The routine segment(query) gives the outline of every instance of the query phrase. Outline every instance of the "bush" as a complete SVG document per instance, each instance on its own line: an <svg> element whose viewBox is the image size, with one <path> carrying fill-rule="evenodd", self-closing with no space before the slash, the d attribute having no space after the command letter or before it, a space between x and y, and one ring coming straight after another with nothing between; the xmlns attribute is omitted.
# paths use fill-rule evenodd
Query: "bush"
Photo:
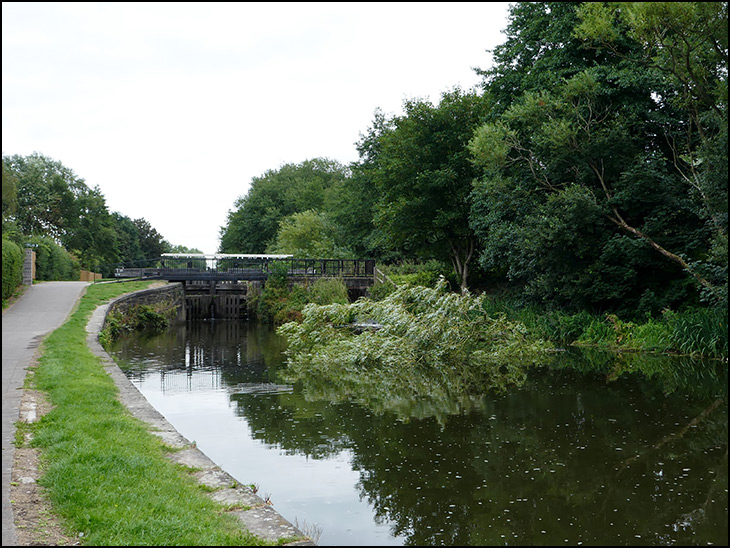
<svg viewBox="0 0 730 548"><path fill-rule="evenodd" d="M78 262L74 260L68 252L50 238L45 236L34 236L29 239L30 242L35 244L36 260L36 279L43 281L78 280L80 272Z"/></svg>
<svg viewBox="0 0 730 548"><path fill-rule="evenodd" d="M387 275L398 285L404 284L434 288L444 274L449 274L451 271L445 268L443 264L435 260L431 260L423 263L416 263L407 261L399 264L384 266L380 269Z"/></svg>
<svg viewBox="0 0 730 548"><path fill-rule="evenodd" d="M616 345L617 339L617 335L615 330L611 323L607 319L601 318L593 318L586 326L583 332L576 341L576 343L583 344L592 344L607 347L612 347Z"/></svg>
<svg viewBox="0 0 730 548"><path fill-rule="evenodd" d="M668 352L672 350L672 331L667 322L650 319L646 323L636 326L631 338L642 350L654 352Z"/></svg>
<svg viewBox="0 0 730 548"><path fill-rule="evenodd" d="M552 311L541 315L537 315L531 323L535 328L536 333L541 337L557 342L564 345L569 345L578 340L584 333L590 324L595 320L594 316L587 312L582 312L575 314L568 314L558 311Z"/></svg>
<svg viewBox="0 0 730 548"><path fill-rule="evenodd" d="M285 272L271 272L263 290L254 290L250 284L248 294L249 312L254 314L260 320L278 325L291 321L301 321L303 308L309 303L325 305L334 303L347 304L349 301L347 288L343 280L335 278L320 278L308 287L300 285L293 285L290 289L287 276Z"/></svg>
<svg viewBox="0 0 730 548"><path fill-rule="evenodd" d="M124 333L132 332L138 330L160 331L168 327L169 321L167 317L150 305L135 305L125 312L114 311L108 314L105 323L104 328L98 337L103 345L111 343Z"/></svg>
<svg viewBox="0 0 730 548"><path fill-rule="evenodd" d="M379 301L383 299L395 291L396 287L394 284L389 281L383 282L377 282L372 285L368 290L368 295L371 299L375 301Z"/></svg>
<svg viewBox="0 0 730 548"><path fill-rule="evenodd" d="M24 256L22 251L19 246L7 239L2 239L2 297L3 301L13 295L16 289L22 282Z"/></svg>
<svg viewBox="0 0 730 548"><path fill-rule="evenodd" d="M341 304L347 304L349 301L348 290L346 285L342 279L336 278L320 278L313 283L308 289L308 300L309 302L321 305L338 303Z"/></svg>

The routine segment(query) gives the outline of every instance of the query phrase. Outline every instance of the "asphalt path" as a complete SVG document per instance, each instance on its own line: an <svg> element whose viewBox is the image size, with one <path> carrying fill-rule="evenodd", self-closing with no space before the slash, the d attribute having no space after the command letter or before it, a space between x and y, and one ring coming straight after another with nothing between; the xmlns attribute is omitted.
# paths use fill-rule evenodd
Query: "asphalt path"
<svg viewBox="0 0 730 548"><path fill-rule="evenodd" d="M17 546L17 537L14 524L13 511L10 501L10 486L14 449L15 422L19 419L20 404L26 371L32 360L43 337L64 323L69 316L89 282L45 282L31 285L21 297L2 312L2 546Z"/></svg>

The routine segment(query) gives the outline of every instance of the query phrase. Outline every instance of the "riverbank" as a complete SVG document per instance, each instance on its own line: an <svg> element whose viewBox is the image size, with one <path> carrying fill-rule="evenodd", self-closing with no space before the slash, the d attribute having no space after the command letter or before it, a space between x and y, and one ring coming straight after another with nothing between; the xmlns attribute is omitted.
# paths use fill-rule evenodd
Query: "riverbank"
<svg viewBox="0 0 730 548"><path fill-rule="evenodd" d="M138 287L129 285L90 286L75 312L67 322L46 338L37 366L26 380L27 392L32 388L47 397L49 412L39 421L19 424L16 444L19 450L37 449L43 473L40 483L52 504L52 513L62 519L67 542L95 545L121 544L132 545L163 545L171 542L194 545L314 545L311 541L248 488L221 470L190 442L180 435L149 405L108 356L97 340L109 300ZM42 531L43 524L35 524L36 531Z"/></svg>

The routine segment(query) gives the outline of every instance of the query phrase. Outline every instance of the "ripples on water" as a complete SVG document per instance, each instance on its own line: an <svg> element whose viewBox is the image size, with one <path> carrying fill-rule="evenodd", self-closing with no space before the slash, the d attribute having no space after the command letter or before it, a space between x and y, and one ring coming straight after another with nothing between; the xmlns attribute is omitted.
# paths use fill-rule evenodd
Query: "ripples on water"
<svg viewBox="0 0 730 548"><path fill-rule="evenodd" d="M112 350L132 381L175 427L242 483L255 483L289 521L321 527L320 545L545 545L584 544L667 545L728 544L727 364L616 356L596 353L563 356L549 369L535 370L524 387L504 395L455 400L448 410L431 408L428 399L394 403L394 411L378 412L345 401L307 400L301 387L278 383L278 373L283 367L284 342L267 327L235 322L199 322L152 337L139 335L120 340Z"/></svg>

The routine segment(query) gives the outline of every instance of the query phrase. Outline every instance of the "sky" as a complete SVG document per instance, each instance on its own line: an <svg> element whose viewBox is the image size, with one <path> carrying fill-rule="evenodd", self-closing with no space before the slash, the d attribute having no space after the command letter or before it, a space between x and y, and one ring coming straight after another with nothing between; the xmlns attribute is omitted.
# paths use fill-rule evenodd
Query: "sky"
<svg viewBox="0 0 730 548"><path fill-rule="evenodd" d="M252 179L287 164L299 164L311 158L328 158L346 165L359 159L355 144L371 125L377 108L389 116L402 114L403 100L417 98L437 104L442 94L457 86L466 91L481 84L475 68L486 69L491 63L490 50L504 42L509 4L496 2L352 3L56 3L2 2L2 154L7 156L40 153L61 163L105 196L108 209L133 219L144 218L170 243L213 253L218 251L220 232L237 199L247 194Z"/></svg>

